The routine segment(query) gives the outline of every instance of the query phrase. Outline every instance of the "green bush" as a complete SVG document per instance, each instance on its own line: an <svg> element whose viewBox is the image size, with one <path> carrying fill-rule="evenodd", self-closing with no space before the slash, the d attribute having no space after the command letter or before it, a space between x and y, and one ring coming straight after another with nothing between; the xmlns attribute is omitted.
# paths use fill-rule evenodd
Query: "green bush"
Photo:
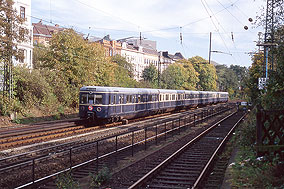
<svg viewBox="0 0 284 189"><path fill-rule="evenodd" d="M56 185L58 189L76 189L80 188L79 185L79 183L75 181L72 177L71 173L69 172L66 173L58 175L56 181Z"/></svg>
<svg viewBox="0 0 284 189"><path fill-rule="evenodd" d="M279 157L273 154L260 157L257 157L255 148L256 134L256 110L254 109L249 115L245 122L243 122L236 132L236 138L239 138L237 143L239 148L236 159L232 168L232 187L241 188L283 188L284 179L283 170L283 163L281 162Z"/></svg>
<svg viewBox="0 0 284 189"><path fill-rule="evenodd" d="M106 182L111 178L111 173L109 169L110 168L104 167L98 172L99 173L95 175L91 174L90 177L91 175L91 187L99 187Z"/></svg>

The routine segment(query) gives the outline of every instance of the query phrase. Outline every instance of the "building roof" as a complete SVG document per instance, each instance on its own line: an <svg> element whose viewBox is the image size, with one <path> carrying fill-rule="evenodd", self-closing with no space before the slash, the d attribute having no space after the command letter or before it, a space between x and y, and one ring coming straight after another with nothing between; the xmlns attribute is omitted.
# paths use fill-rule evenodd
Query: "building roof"
<svg viewBox="0 0 284 189"><path fill-rule="evenodd" d="M52 26L48 25L43 25L41 20L40 22L31 24L33 25L33 35L49 37L52 37L53 34L63 30L65 29L59 27L59 25Z"/></svg>
<svg viewBox="0 0 284 189"><path fill-rule="evenodd" d="M155 55L159 55L157 51L157 50L147 48L143 48L143 52L149 54Z"/></svg>
<svg viewBox="0 0 284 189"><path fill-rule="evenodd" d="M174 56L178 59L184 59L183 55L179 52L176 52Z"/></svg>

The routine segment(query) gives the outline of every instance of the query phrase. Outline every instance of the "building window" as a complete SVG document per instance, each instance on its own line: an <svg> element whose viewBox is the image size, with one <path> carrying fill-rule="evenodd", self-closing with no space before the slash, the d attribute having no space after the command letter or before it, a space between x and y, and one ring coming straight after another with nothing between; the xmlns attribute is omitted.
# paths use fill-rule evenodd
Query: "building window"
<svg viewBox="0 0 284 189"><path fill-rule="evenodd" d="M20 63L24 63L25 58L25 54L24 49L19 49L19 61Z"/></svg>
<svg viewBox="0 0 284 189"><path fill-rule="evenodd" d="M20 7L20 17L23 19L25 19L25 7L21 6Z"/></svg>

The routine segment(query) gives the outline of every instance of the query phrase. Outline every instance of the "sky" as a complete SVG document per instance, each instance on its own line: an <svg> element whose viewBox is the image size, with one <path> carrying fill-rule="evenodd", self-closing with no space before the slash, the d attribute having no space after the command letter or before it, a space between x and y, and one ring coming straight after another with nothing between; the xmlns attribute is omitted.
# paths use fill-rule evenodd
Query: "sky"
<svg viewBox="0 0 284 189"><path fill-rule="evenodd" d="M157 41L157 51L169 51L172 55L176 52L181 52L186 59L195 56L200 56L208 60L209 56L209 40L210 32L212 32L212 37L211 60L229 66L233 64L247 67L251 66L251 60L250 53L257 50L256 42L259 37L259 32L264 33L264 29L253 24L257 15L260 15L262 7L266 4L266 0L138 0L32 0L32 23L42 21L42 23L52 25L57 24L62 27L71 28L86 35L98 37L103 37L109 34L111 38L115 40L128 37L139 37L141 31L141 36L146 39ZM253 18L253 22L249 22L249 18ZM245 25L249 28L247 30L243 29Z"/></svg>

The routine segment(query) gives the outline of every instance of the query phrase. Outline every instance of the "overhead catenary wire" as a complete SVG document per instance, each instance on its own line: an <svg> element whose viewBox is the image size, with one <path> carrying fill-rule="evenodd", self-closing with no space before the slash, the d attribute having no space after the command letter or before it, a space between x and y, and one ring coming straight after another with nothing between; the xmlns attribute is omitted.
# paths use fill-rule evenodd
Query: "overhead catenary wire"
<svg viewBox="0 0 284 189"><path fill-rule="evenodd" d="M210 15L209 11L207 10L205 5L206 4L208 8L211 12L213 15L213 16L216 20L218 24L225 33L226 33L225 29L224 28L218 20L216 16L214 15L212 10L210 8L206 2L205 0L205 4L204 4L202 0L201 1L207 13ZM228 52L226 53L228 54L232 54L230 51L227 45L226 44L225 40L224 40L219 31L219 30L215 24L214 25L220 37L223 42L223 43L225 46ZM237 62L234 56L232 55L232 57L235 63L237 64ZM233 44L235 47L236 50L236 47L233 41ZM211 19L213 23L214 23L212 19Z"/></svg>
<svg viewBox="0 0 284 189"><path fill-rule="evenodd" d="M185 28L189 25L200 22L205 21L203 20L210 18L212 21L212 16L217 14L227 9L224 8L214 13L212 11L211 18L210 16L199 19L195 21L182 26L173 27L156 29L156 30L141 32L144 33L152 33L156 31L170 30L179 29L180 27L184 27L183 28L182 34L183 40L182 42L184 46L186 45L185 42L184 38L186 34L191 34L202 35L207 33L196 33L186 32L186 30ZM101 30L105 30L126 32L137 33L137 31L133 30L127 30L114 28L96 27L92 26L92 30L94 31ZM40 18L34 16L30 16L33 18L44 21L47 23L53 23L52 17L50 13L50 20L48 20ZM226 34L230 34L232 32L220 32L218 28L216 33L217 33L220 35ZM58 24L63 28L71 28L69 27L63 26L62 24ZM77 27L81 28L81 31L84 31L84 28L80 26ZM229 7L233 6L233 4L231 4ZM240 0L233 2L235 3L239 1ZM240 33L246 33L244 32L238 32ZM159 36L162 38L163 38L163 36ZM228 51L230 51L229 49L228 47ZM233 32L236 33L238 33L237 32ZM182 47L183 49L185 48L183 47ZM58 17L53 17L56 18ZM208 31L207 34L209 33ZM79 0L75 0L77 1ZM50 12L51 14L51 11Z"/></svg>
<svg viewBox="0 0 284 189"><path fill-rule="evenodd" d="M135 23L131 22L127 20L123 19L122 18L115 15L111 14L107 12L97 8L89 4L87 4L83 2L80 0L72 0L75 1L89 8L93 9L109 16L113 18L119 19L120 20L124 22L135 26L139 28L140 26Z"/></svg>

